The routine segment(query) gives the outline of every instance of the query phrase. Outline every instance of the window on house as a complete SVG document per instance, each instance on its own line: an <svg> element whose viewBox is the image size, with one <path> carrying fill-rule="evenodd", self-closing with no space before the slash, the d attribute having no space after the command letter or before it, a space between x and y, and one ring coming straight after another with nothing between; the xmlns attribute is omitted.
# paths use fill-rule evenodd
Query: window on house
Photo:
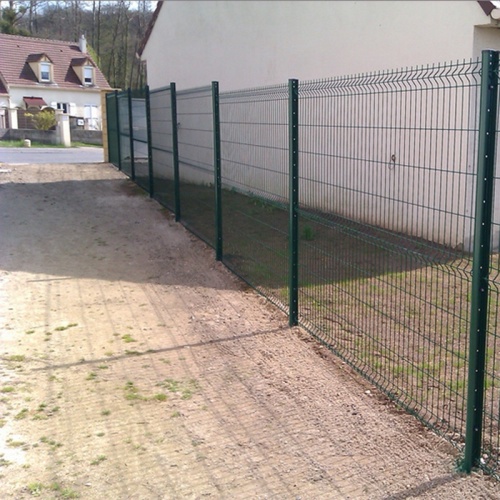
<svg viewBox="0 0 500 500"><path fill-rule="evenodd" d="M57 108L58 110L62 110L64 114L68 114L69 112L69 103L57 103Z"/></svg>
<svg viewBox="0 0 500 500"><path fill-rule="evenodd" d="M85 85L89 85L93 84L93 67L91 66L85 66L84 69L84 83Z"/></svg>
<svg viewBox="0 0 500 500"><path fill-rule="evenodd" d="M45 82L50 82L50 64L48 63L42 63L44 62L40 63L40 81Z"/></svg>

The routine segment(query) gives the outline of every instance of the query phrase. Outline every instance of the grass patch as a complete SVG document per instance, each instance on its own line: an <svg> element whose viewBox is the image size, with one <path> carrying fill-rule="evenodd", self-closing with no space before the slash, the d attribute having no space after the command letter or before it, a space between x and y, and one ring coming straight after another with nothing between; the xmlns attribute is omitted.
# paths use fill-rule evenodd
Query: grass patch
<svg viewBox="0 0 500 500"><path fill-rule="evenodd" d="M127 343L137 342L137 340L133 338L130 334L126 334L121 336L122 340Z"/></svg>
<svg viewBox="0 0 500 500"><path fill-rule="evenodd" d="M64 331L77 326L79 325L76 323L71 323L69 324L64 326L60 326L55 328L55 331Z"/></svg>
<svg viewBox="0 0 500 500"><path fill-rule="evenodd" d="M35 333L35 330L28 330L24 333L28 335Z"/></svg>
<svg viewBox="0 0 500 500"><path fill-rule="evenodd" d="M97 377L97 373L95 372L90 372L86 378L86 380L95 380Z"/></svg>
<svg viewBox="0 0 500 500"><path fill-rule="evenodd" d="M4 386L0 391L2 393L10 393L15 392L15 388L12 386Z"/></svg>
<svg viewBox="0 0 500 500"><path fill-rule="evenodd" d="M11 355L6 358L8 362L9 361L18 362L22 362L26 359L24 355Z"/></svg>
<svg viewBox="0 0 500 500"><path fill-rule="evenodd" d="M180 395L181 399L186 400L190 399L193 395L199 388L199 384L196 379L181 380L177 380L168 378L156 385L163 387L168 391Z"/></svg>
<svg viewBox="0 0 500 500"><path fill-rule="evenodd" d="M139 393L139 389L135 386L133 382L129 381L128 380L124 387L125 394L125 398L128 400L144 400L145 398L141 395Z"/></svg>
<svg viewBox="0 0 500 500"><path fill-rule="evenodd" d="M14 416L15 421L16 420L20 420L25 419L28 415L29 410L26 408L24 408L18 413Z"/></svg>
<svg viewBox="0 0 500 500"><path fill-rule="evenodd" d="M34 483L29 483L27 487L28 492L33 496L39 496L46 487L42 483L38 482L32 482Z"/></svg>
<svg viewBox="0 0 500 500"><path fill-rule="evenodd" d="M158 401L162 402L167 400L167 396L165 394L161 393L157 394L152 398Z"/></svg>
<svg viewBox="0 0 500 500"><path fill-rule="evenodd" d="M98 465L108 459L107 458L105 455L100 455L89 464L93 466L94 466Z"/></svg>
<svg viewBox="0 0 500 500"><path fill-rule="evenodd" d="M40 442L41 442L48 445L53 449L59 448L63 446L63 444L47 437L46 436L42 436L42 438L40 438Z"/></svg>
<svg viewBox="0 0 500 500"><path fill-rule="evenodd" d="M111 411L107 409L103 410L101 412L102 417L103 416L109 416L111 413Z"/></svg>

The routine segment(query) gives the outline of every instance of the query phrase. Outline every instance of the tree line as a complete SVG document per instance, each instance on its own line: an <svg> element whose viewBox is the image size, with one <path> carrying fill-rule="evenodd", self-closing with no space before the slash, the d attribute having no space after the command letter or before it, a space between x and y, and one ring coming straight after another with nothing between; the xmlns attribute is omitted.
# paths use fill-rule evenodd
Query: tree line
<svg viewBox="0 0 500 500"><path fill-rule="evenodd" d="M30 0L26 1L0 0L0 32L10 34L65 41L77 41L82 34L86 35L88 51L106 77L111 86L117 88L138 88L146 84L145 67L136 55L153 13L154 2L146 0L127 1L123 0L110 1L62 0Z"/></svg>

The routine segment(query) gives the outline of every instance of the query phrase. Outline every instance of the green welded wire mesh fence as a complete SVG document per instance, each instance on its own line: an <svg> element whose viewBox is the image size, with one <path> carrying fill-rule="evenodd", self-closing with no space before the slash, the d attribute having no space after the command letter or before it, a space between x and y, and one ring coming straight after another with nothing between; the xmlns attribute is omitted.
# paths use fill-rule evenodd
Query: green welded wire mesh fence
<svg viewBox="0 0 500 500"><path fill-rule="evenodd" d="M173 147L172 112L172 95L170 87L153 90L150 95L151 121L152 156L154 185L154 198L164 206L175 212L174 166Z"/></svg>
<svg viewBox="0 0 500 500"><path fill-rule="evenodd" d="M201 88L177 91L175 85L151 91L149 101L150 131L144 134L143 95L124 92L107 96L108 123L109 144L111 161L153 194L159 202L170 209L185 226L215 249L226 266L292 317L294 290L298 293L297 322L398 403L464 451L464 470L476 464L500 476L500 441L500 340L497 332L500 285L500 197L495 197L500 175L496 170L493 178L495 194L479 202L491 207L491 241L487 254L489 277L475 290L472 269L484 269L478 262L476 215L477 179L482 157L495 157L494 143L485 154L480 138L496 132L485 132L479 109L483 107L485 60L462 62L312 81L219 93L217 84ZM138 163L145 138L150 138L149 184ZM485 340L483 365L475 350L482 332L473 331L483 320ZM473 310L478 292L489 297L488 312ZM484 402L470 403L475 387L484 387ZM292 106L292 85L298 85L298 109ZM489 78L498 79L498 68L489 68ZM471 418L477 411L483 420Z"/></svg>
<svg viewBox="0 0 500 500"><path fill-rule="evenodd" d="M200 238L213 247L215 246L215 235L213 230L215 222L214 165L212 101L212 91L211 86L194 89L177 92L177 123L179 166L179 188L182 198L182 223Z"/></svg>
<svg viewBox="0 0 500 500"><path fill-rule="evenodd" d="M286 85L220 94L222 179L222 216L224 231L224 243L223 262L234 272L282 308L286 310L288 275L288 129L288 90Z"/></svg>
<svg viewBox="0 0 500 500"><path fill-rule="evenodd" d="M461 443L465 434L466 376L468 354L470 257L474 176L470 166L475 154L476 106L479 77L479 63L465 63L301 83L300 88L300 296L300 319L315 335L414 414L445 435Z"/></svg>

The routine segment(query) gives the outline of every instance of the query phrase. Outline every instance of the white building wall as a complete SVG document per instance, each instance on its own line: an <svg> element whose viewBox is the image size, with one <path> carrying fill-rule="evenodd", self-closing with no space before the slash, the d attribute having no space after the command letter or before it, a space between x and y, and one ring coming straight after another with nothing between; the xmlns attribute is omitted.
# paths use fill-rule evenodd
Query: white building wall
<svg viewBox="0 0 500 500"><path fill-rule="evenodd" d="M500 31L476 2L407 1L403 2L286 1L282 2L170 1L164 4L143 55L148 64L148 83L153 90L175 80L178 90L202 86L219 80L221 92L287 82L290 77L301 81L477 58L485 47L500 50ZM448 134L453 122L463 130L476 127L475 89L469 94L458 89L446 95L437 89L433 98L416 97L411 106L397 96L389 103L391 116L383 108L373 118L380 128L369 154L361 136L357 142L343 137L360 124L350 123L333 138L327 117L319 109L309 108L313 126L303 130L300 139L302 179L300 200L309 206L458 248L472 249L471 217L473 210L475 157L477 153L470 137ZM245 176L245 184L254 186L254 192L261 192L258 178L250 183L251 169L234 172L234 179ZM346 101L344 115L355 120L360 98L354 97L351 103ZM286 186L277 180L274 186L266 185L266 192L286 198ZM258 161L263 165L284 163L269 153ZM320 160L305 153L311 147L320 148ZM223 143L223 157L236 156L236 151L227 152ZM398 119L398 108L406 109L406 118ZM500 196L494 218L500 221ZM225 181L230 181L232 170L224 170ZM255 152L239 151L245 159ZM446 80L431 84L446 88ZM349 143L349 149L339 153L339 147ZM366 157L366 162L342 159ZM321 137L321 130L328 130L328 138ZM420 127L430 131L421 133L413 132ZM229 160L222 168L234 168ZM397 166L393 166L390 159L394 156ZM460 103L464 97L465 109Z"/></svg>
<svg viewBox="0 0 500 500"><path fill-rule="evenodd" d="M152 89L164 86L174 80L179 89L203 86L214 80L219 81L221 91L286 82L290 77L305 80L426 64L475 57L482 48L500 48L500 29L491 29L485 34L478 34L474 26L489 24L489 19L476 1L407 1L401 2L383 1L165 1L150 38L142 56L148 63L148 83Z"/></svg>

